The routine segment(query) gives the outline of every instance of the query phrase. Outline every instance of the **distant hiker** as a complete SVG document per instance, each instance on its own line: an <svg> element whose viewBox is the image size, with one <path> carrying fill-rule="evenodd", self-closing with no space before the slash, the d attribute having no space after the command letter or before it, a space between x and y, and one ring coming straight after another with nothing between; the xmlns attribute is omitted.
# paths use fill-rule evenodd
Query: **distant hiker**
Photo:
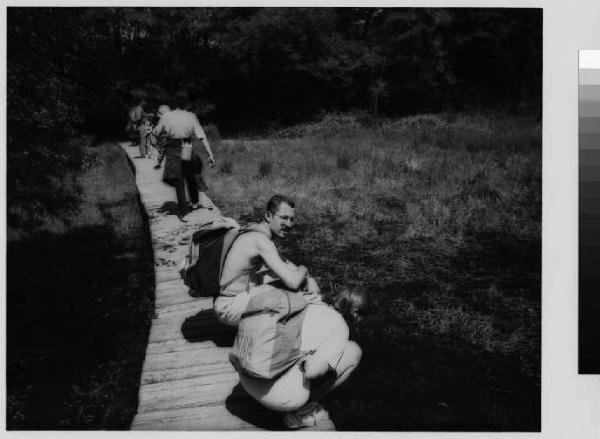
<svg viewBox="0 0 600 439"><path fill-rule="evenodd" d="M139 137L139 126L142 122L142 120L144 113L145 100L141 99L138 104L129 111L128 118L129 118L128 129L130 135L131 141L131 145L133 146L137 144Z"/></svg>
<svg viewBox="0 0 600 439"><path fill-rule="evenodd" d="M201 207L199 203L199 190L195 175L201 175L202 169L202 161L198 154L193 152L192 141L194 136L201 141L208 155L208 162L210 166L214 166L214 159L212 151L203 129L194 113L177 108L171 111L167 105L161 105L158 111L160 119L153 131L154 135L159 136L163 131L167 136L167 140L159 156L158 166L166 156L163 178L164 181L175 186L178 206L178 216L181 221L186 222L185 216L188 212L188 208L185 193L185 184L187 183L192 204L191 209L195 210ZM199 189L204 191L205 187Z"/></svg>
<svg viewBox="0 0 600 439"><path fill-rule="evenodd" d="M145 158L150 158L151 139L149 138L152 134L153 127L152 124L151 119L154 115L151 113L144 113L142 120L138 128L139 136L139 147L140 157Z"/></svg>
<svg viewBox="0 0 600 439"><path fill-rule="evenodd" d="M232 326L240 325L230 358L240 375L240 383L251 396L268 409L285 412L283 421L289 429L316 426L319 422L328 419L328 413L317 403L325 395L345 381L360 362L362 351L355 342L349 341L349 328L340 313L321 301L317 282L308 275L308 270L303 266L298 267L281 259L273 242L273 237L286 238L295 221L294 202L284 196L276 195L269 200L262 221L248 227L249 230L238 236L231 246L224 262L221 277L221 294L214 300L214 309L218 319ZM256 340L249 340L254 334L261 334L261 328L258 331L249 331L245 324L255 317L265 315L265 304L270 304L269 308L278 311L278 304L285 308L286 300L270 301L271 296L277 298L277 290L282 298L286 299L290 313L293 308L299 312L293 314L292 327L287 329L283 341L289 345L296 344L302 356L296 354L288 368L272 379L257 378L256 373L248 373L245 360L252 361L253 357L265 354L256 350L263 348ZM274 344L274 349L266 351L278 356L287 346ZM293 297L297 295L306 299L303 305ZM291 290L306 289L289 296ZM274 283L265 283L269 278L277 278ZM290 334L296 333L296 339L289 339ZM283 363L278 359L275 368ZM270 272L264 273L265 266Z"/></svg>

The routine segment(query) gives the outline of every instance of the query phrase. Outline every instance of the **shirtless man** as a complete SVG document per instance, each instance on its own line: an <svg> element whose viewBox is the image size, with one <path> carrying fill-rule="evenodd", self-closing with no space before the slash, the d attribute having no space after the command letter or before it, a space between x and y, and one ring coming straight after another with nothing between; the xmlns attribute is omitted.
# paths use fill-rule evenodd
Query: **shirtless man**
<svg viewBox="0 0 600 439"><path fill-rule="evenodd" d="M234 242L227 256L222 272L221 291L214 303L214 310L219 320L234 327L238 325L251 297L273 287L264 283L264 279L255 273L264 266L289 290L299 290L306 282L309 293L305 296L309 302L306 309L301 331L301 350L310 354L275 380L255 379L240 373L240 383L251 396L264 406L272 410L284 412L283 422L289 428L315 427L319 422L328 420L328 413L317 403L323 396L344 382L359 364L362 354L360 347L354 342L349 340L349 329L343 317L335 309L321 302L317 284L308 274L306 267L292 264L283 260L279 255L272 239L286 237L294 223L295 213L293 200L277 194L269 200L263 220L249 227L251 231L243 233Z"/></svg>
<svg viewBox="0 0 600 439"><path fill-rule="evenodd" d="M280 257L273 241L274 237L285 238L293 226L295 215L294 202L282 195L275 195L268 202L263 220L259 223L248 226L251 231L243 234L236 239L231 248L224 264L221 276L221 293L215 301L214 308L218 318L225 323L236 327L247 306L251 296L262 292L263 277L256 272L261 272L265 275L269 275L263 268L269 268L271 277L277 277L287 289L298 290L305 282L308 276L308 269L303 266L296 267L295 265L285 261Z"/></svg>

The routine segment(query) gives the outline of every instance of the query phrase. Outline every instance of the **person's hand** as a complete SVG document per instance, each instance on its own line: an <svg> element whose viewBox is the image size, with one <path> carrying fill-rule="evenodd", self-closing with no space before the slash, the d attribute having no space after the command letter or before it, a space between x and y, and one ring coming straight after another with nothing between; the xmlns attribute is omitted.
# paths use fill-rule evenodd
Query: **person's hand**
<svg viewBox="0 0 600 439"><path fill-rule="evenodd" d="M214 157L211 155L208 160L209 165L211 168L214 167L215 163Z"/></svg>
<svg viewBox="0 0 600 439"><path fill-rule="evenodd" d="M307 279L305 287L306 292L313 293L320 293L321 291L316 279L309 275L307 275Z"/></svg>
<svg viewBox="0 0 600 439"><path fill-rule="evenodd" d="M313 304L322 304L323 302L321 294L319 292L311 291L305 291L301 292L302 296L308 303Z"/></svg>
<svg viewBox="0 0 600 439"><path fill-rule="evenodd" d="M308 276L308 270L306 266L302 265L301 265L297 267L297 270L302 271L304 271Z"/></svg>

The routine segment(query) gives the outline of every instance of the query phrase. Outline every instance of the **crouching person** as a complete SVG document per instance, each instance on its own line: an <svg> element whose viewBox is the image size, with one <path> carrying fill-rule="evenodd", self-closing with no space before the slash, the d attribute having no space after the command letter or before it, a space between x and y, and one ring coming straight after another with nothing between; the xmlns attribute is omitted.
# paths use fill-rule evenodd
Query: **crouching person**
<svg viewBox="0 0 600 439"><path fill-rule="evenodd" d="M251 396L264 406L272 410L284 412L283 421L288 428L294 429L317 426L320 422L329 420L328 412L318 403L324 396L346 381L359 364L362 354L360 347L348 338L349 333L348 326L340 314L333 308L325 304L308 304L305 313L300 332L300 350L308 354L280 376L271 380L259 379L240 372L240 383Z"/></svg>
<svg viewBox="0 0 600 439"><path fill-rule="evenodd" d="M285 238L294 224L295 213L293 200L277 194L270 199L261 222L247 227L233 242L223 264L220 293L213 305L218 320L239 328L230 359L240 374L240 382L249 395L269 409L284 412L283 421L288 428L312 427L329 418L327 412L317 403L321 398L347 380L359 363L362 353L358 345L349 339L349 328L341 314L321 301L318 286L305 267L286 262L279 255L272 238ZM256 352L261 343L248 342L248 337L265 332L263 327L253 333L252 324L273 326L273 337L268 337L268 342L274 344L261 352ZM266 353L274 358L261 358L258 367L252 370L249 363Z"/></svg>

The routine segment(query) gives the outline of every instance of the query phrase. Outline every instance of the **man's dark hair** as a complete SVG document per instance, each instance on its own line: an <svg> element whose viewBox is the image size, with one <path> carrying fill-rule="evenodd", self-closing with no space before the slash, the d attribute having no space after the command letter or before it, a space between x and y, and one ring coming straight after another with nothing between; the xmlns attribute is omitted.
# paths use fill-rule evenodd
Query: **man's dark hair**
<svg viewBox="0 0 600 439"><path fill-rule="evenodd" d="M281 203L287 203L290 207L295 208L295 202L288 197L284 195L277 194L271 197L267 203L266 207L266 211L272 214L276 214L278 210Z"/></svg>

